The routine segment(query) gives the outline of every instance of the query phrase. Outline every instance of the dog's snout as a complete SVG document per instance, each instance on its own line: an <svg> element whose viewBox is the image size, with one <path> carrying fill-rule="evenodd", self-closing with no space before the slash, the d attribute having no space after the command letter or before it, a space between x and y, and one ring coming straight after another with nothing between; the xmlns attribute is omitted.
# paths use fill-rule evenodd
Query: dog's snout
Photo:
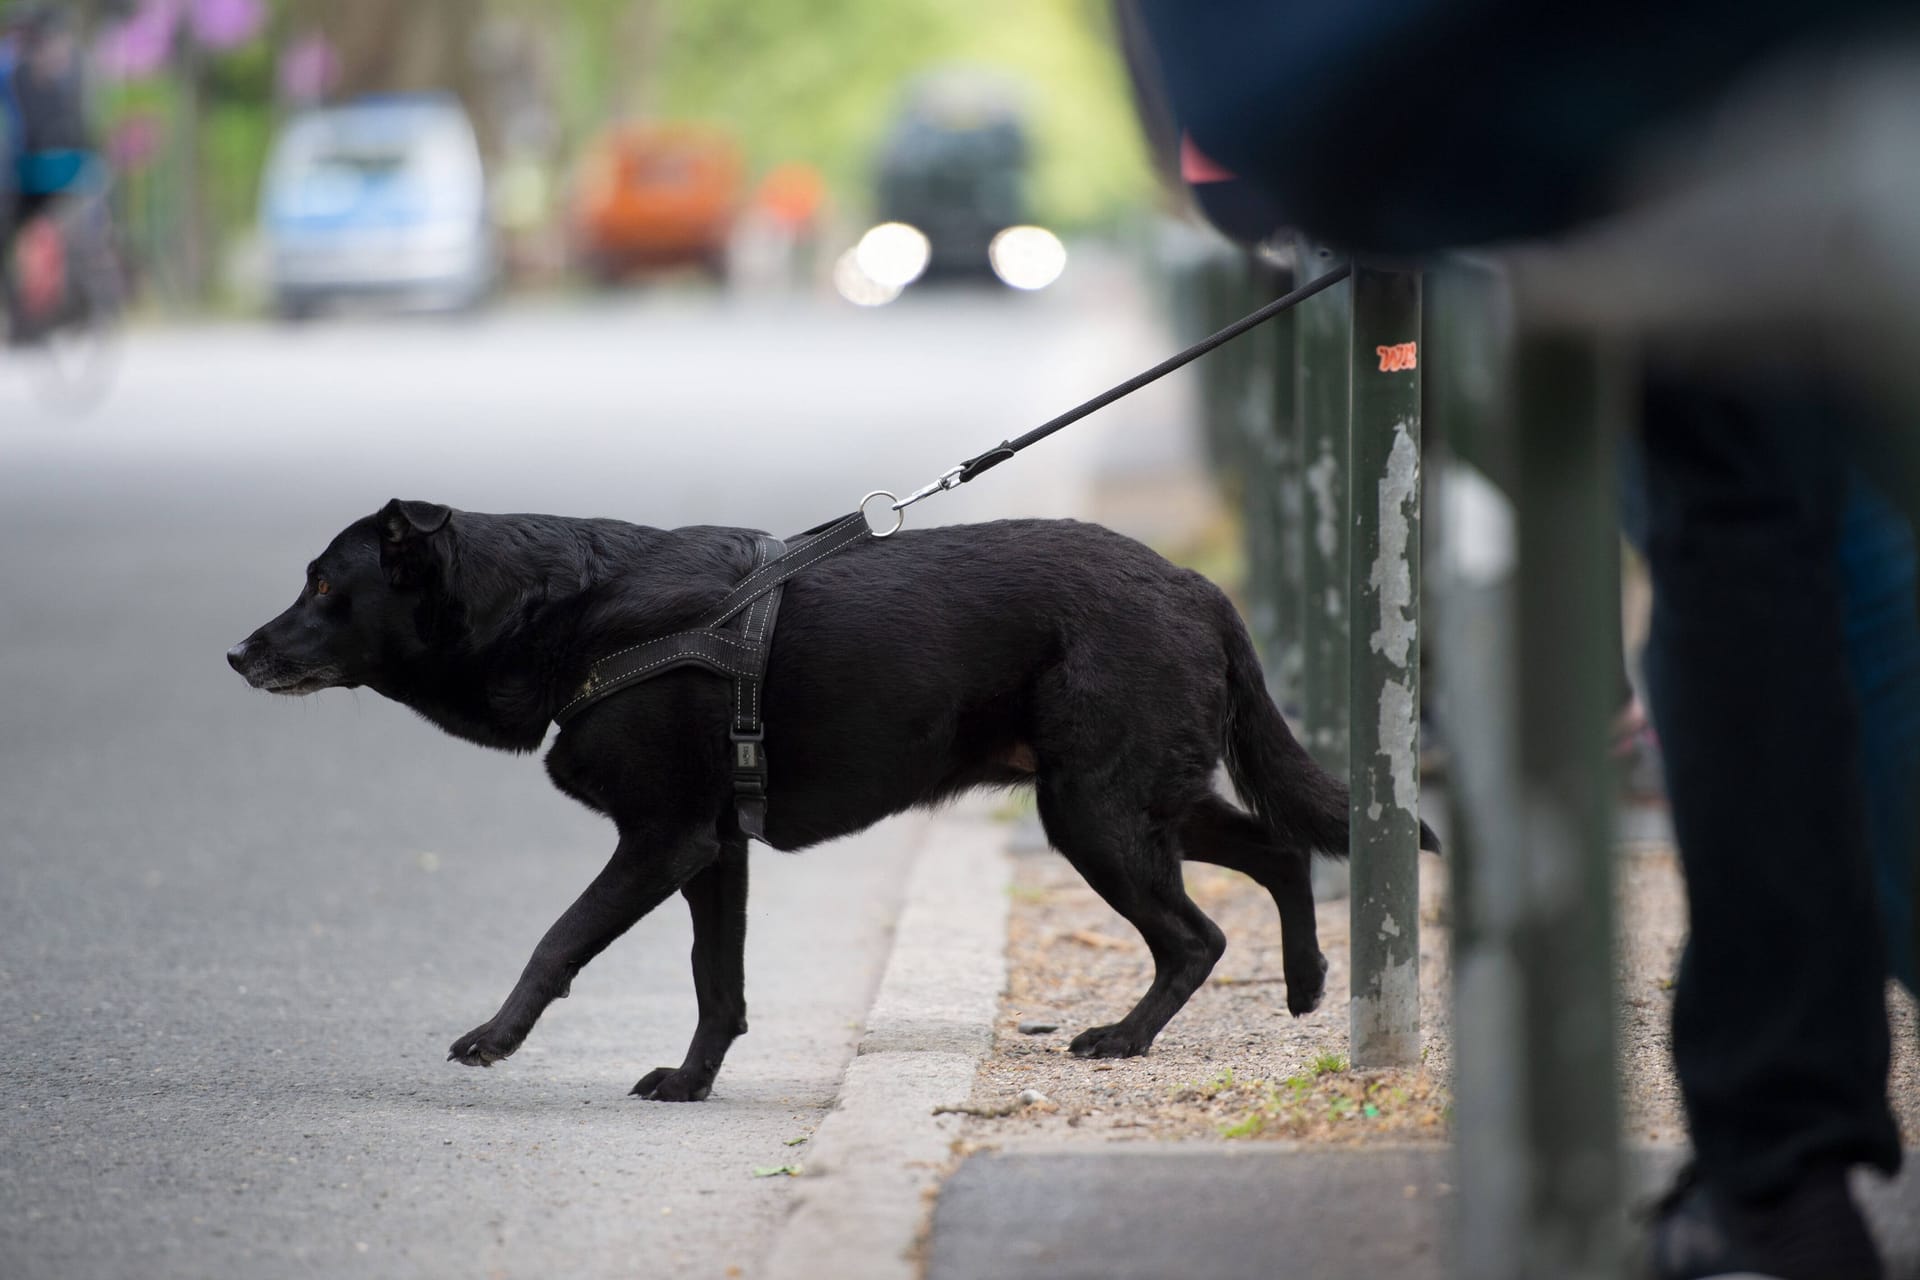
<svg viewBox="0 0 1920 1280"><path fill-rule="evenodd" d="M231 667L236 671L243 672L248 651L249 641L244 640L230 648L227 652L227 659Z"/></svg>

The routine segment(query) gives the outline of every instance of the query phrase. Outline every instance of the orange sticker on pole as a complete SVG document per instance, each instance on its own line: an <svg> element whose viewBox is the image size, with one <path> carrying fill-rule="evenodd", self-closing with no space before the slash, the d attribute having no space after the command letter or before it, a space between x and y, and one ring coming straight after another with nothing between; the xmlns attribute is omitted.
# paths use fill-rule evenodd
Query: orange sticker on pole
<svg viewBox="0 0 1920 1280"><path fill-rule="evenodd" d="M1379 359L1379 372L1389 372L1411 370L1417 367L1417 342L1406 342L1396 344L1376 346L1376 353Z"/></svg>

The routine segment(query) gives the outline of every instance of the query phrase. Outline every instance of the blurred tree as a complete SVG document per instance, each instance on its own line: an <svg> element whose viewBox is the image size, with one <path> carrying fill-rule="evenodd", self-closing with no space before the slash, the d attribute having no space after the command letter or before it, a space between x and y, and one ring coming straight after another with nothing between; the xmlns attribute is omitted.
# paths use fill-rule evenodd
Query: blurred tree
<svg viewBox="0 0 1920 1280"><path fill-rule="evenodd" d="M340 59L336 94L343 99L370 93L450 91L463 99L486 143L485 104L477 82L474 43L487 7L485 0L408 0L402 5L389 0L290 0L291 26L324 34Z"/></svg>
<svg viewBox="0 0 1920 1280"><path fill-rule="evenodd" d="M268 143L284 108L273 70L290 50L321 51L334 75L329 96L436 89L458 93L473 116L489 161L557 173L597 128L617 119L646 115L711 121L736 135L757 175L786 162L803 162L823 174L840 208L868 205L873 157L911 78L944 64L974 64L1010 73L1027 89L1035 160L1032 191L1036 217L1068 230L1107 221L1145 199L1152 189L1103 0L796 0L144 0L82 0L81 7L98 26L144 35L157 50L143 68L123 60L103 98L103 125L128 123L161 140L162 154L128 179L122 200L137 216L141 255L184 300L197 300L229 240L250 222ZM181 35L197 19L202 34L251 10L265 13L265 29L235 42Z"/></svg>
<svg viewBox="0 0 1920 1280"><path fill-rule="evenodd" d="M652 104L665 114L708 120L733 128L757 169L790 160L806 161L824 172L842 200L865 205L874 150L897 107L901 86L918 73L949 63L975 64L1011 72L1029 91L1035 151L1033 194L1037 217L1069 229L1107 220L1144 200L1153 190L1107 8L1100 0L979 0L964 6L944 0L659 0L659 47L650 54L658 69Z"/></svg>

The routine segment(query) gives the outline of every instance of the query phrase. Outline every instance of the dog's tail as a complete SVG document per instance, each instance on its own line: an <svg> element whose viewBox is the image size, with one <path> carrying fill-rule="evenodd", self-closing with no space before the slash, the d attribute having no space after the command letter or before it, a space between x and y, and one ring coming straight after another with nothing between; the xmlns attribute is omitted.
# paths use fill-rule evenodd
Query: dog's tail
<svg viewBox="0 0 1920 1280"><path fill-rule="evenodd" d="M1281 848L1345 857L1349 850L1349 787L1319 765L1296 739L1268 693L1262 669L1243 622L1222 597L1223 629L1228 669L1229 713L1224 745L1227 770L1243 802L1266 825ZM1438 853L1441 843L1424 821L1420 823L1420 847Z"/></svg>

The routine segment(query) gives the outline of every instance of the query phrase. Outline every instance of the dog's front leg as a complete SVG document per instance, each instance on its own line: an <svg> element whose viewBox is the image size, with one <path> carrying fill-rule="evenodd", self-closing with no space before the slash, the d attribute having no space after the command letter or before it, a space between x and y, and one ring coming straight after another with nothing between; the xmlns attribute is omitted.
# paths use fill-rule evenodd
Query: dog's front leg
<svg viewBox="0 0 1920 1280"><path fill-rule="evenodd" d="M679 1068L661 1067L650 1072L633 1087L632 1094L660 1101L697 1101L705 1099L732 1040L746 1032L744 989L744 951L748 889L747 842L742 838L724 842L719 858L686 883L682 890L692 912L694 941L692 959L698 1006L698 1024L684 1061Z"/></svg>
<svg viewBox="0 0 1920 1280"><path fill-rule="evenodd" d="M615 939L719 856L718 842L710 833L703 838L660 839L657 835L623 835L611 861L541 939L512 992L491 1020L458 1039L450 1048L449 1059L473 1066L487 1066L516 1052L548 1004L567 995L573 976Z"/></svg>

